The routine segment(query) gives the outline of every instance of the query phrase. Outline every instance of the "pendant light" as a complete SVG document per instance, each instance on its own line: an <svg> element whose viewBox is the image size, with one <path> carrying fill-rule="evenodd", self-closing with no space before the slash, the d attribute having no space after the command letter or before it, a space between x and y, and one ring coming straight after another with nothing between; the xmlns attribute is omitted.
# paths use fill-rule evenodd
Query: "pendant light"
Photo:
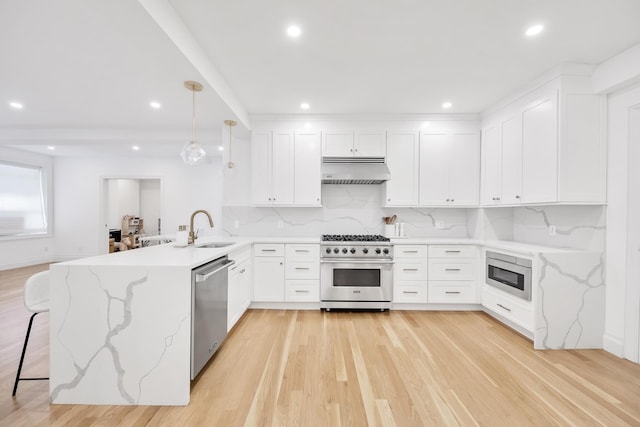
<svg viewBox="0 0 640 427"><path fill-rule="evenodd" d="M228 149L229 154L227 166L230 169L234 167L234 164L231 157L232 153L231 146L232 148L232 136L231 132L232 128L233 127L237 125L237 122L233 120L226 120L225 119L224 124L229 126L229 151Z"/></svg>
<svg viewBox="0 0 640 427"><path fill-rule="evenodd" d="M200 92L203 88L202 84L194 81L185 81L183 86L192 91L192 137L190 141L185 144L181 152L181 156L184 162L185 163L192 166L203 163L206 153L204 149L196 142L195 129L195 92Z"/></svg>

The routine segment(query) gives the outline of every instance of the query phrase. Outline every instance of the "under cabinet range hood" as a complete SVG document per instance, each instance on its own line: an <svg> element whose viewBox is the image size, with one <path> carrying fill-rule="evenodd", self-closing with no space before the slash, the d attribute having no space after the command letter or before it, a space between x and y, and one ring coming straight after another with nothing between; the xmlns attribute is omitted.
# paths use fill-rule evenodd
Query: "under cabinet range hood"
<svg viewBox="0 0 640 427"><path fill-rule="evenodd" d="M323 157L322 162L322 184L380 184L390 179L390 173L384 158L376 157L359 158L347 157Z"/></svg>

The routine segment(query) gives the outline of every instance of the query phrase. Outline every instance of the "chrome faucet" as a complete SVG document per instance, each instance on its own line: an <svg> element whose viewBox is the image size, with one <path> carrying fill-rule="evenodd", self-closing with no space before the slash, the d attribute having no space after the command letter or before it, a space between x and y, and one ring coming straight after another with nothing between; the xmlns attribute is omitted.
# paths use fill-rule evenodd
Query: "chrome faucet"
<svg viewBox="0 0 640 427"><path fill-rule="evenodd" d="M192 213L190 220L190 226L188 238L188 244L193 244L197 238L197 234L195 234L193 230L194 226L194 217L199 213L204 213L207 217L211 228L215 227L211 216L206 210L196 210L196 211Z"/></svg>

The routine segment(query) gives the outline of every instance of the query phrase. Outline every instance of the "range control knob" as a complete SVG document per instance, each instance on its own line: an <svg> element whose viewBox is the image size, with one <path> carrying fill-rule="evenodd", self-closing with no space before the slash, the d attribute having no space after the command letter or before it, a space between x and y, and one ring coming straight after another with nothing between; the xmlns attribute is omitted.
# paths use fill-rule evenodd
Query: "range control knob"
<svg viewBox="0 0 640 427"><path fill-rule="evenodd" d="M351 248L350 251L351 254L355 254L356 251L355 248Z"/></svg>
<svg viewBox="0 0 640 427"><path fill-rule="evenodd" d="M327 254L330 254L331 253L331 249L329 248L327 248L326 251Z"/></svg>
<svg viewBox="0 0 640 427"><path fill-rule="evenodd" d="M347 248L343 248L342 251L345 255L348 251Z"/></svg>
<svg viewBox="0 0 640 427"><path fill-rule="evenodd" d="M383 253L386 254L390 253L389 252L389 249L385 248L384 250L383 248Z"/></svg>
<svg viewBox="0 0 640 427"><path fill-rule="evenodd" d="M363 248L362 250L364 254L367 254L369 250L367 249L369 248Z"/></svg>
<svg viewBox="0 0 640 427"><path fill-rule="evenodd" d="M334 248L334 250L333 250L335 254L339 253L339 249L338 248Z"/></svg>
<svg viewBox="0 0 640 427"><path fill-rule="evenodd" d="M381 249L380 248L376 248L375 250L376 254L380 254L381 253Z"/></svg>

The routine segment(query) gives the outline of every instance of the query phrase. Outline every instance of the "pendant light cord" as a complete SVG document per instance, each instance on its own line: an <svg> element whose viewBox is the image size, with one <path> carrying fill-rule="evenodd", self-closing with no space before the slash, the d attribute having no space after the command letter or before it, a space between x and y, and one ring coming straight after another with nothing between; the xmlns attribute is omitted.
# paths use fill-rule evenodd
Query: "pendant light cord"
<svg viewBox="0 0 640 427"><path fill-rule="evenodd" d="M196 139L195 138L195 88L196 87L192 86L192 143L195 143Z"/></svg>
<svg viewBox="0 0 640 427"><path fill-rule="evenodd" d="M229 163L233 162L232 161L232 137L231 133L232 131L232 127L230 123L229 126Z"/></svg>

